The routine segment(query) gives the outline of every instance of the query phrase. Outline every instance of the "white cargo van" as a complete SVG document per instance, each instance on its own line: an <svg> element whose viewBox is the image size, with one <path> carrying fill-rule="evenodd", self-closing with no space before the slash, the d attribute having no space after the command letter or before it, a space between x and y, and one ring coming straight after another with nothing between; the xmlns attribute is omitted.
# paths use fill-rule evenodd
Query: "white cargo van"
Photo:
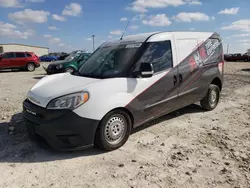
<svg viewBox="0 0 250 188"><path fill-rule="evenodd" d="M27 127L30 134L42 136L54 148L60 150L76 150L88 148L96 145L106 150L113 150L122 146L128 139L132 129L158 117L196 102L200 101L202 108L206 110L213 110L218 104L223 83L224 58L220 34L209 32L153 32L124 37L124 39L103 43L82 66L76 75L65 73L47 76L40 80L28 93L27 98L23 103L24 117L27 121Z"/></svg>

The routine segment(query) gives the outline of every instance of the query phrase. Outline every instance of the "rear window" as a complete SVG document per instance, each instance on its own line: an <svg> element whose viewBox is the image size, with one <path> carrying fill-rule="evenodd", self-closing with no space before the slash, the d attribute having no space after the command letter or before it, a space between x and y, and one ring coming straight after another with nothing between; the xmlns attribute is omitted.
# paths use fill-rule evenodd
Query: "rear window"
<svg viewBox="0 0 250 188"><path fill-rule="evenodd" d="M205 64L216 62L220 62L223 61L223 49L222 44L219 39L215 38L210 38L203 47L200 48L200 52L205 52L200 54L205 54L204 57L210 61L206 61ZM202 56L203 58L203 55Z"/></svg>
<svg viewBox="0 0 250 188"><path fill-rule="evenodd" d="M13 53L5 53L3 56L4 59L15 58L15 54Z"/></svg>
<svg viewBox="0 0 250 188"><path fill-rule="evenodd" d="M25 56L26 58L25 53L16 53L16 58L25 58Z"/></svg>

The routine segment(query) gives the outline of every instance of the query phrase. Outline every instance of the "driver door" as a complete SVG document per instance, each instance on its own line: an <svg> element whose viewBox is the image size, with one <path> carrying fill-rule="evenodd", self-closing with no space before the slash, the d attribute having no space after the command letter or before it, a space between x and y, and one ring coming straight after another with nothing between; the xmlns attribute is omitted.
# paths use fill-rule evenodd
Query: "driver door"
<svg viewBox="0 0 250 188"><path fill-rule="evenodd" d="M129 108L133 109L132 112L136 116L135 121L136 126L141 124L151 119L156 118L162 115L170 112L175 109L175 100L178 96L177 87L177 80L176 75L178 75L178 69L173 67L173 53L171 45L171 40L166 40L168 41L151 42L147 44L146 50L136 65L138 66L142 63L150 63L153 65L154 75L150 78L138 78L137 83L138 87L143 87L141 90L143 91L129 104Z"/></svg>

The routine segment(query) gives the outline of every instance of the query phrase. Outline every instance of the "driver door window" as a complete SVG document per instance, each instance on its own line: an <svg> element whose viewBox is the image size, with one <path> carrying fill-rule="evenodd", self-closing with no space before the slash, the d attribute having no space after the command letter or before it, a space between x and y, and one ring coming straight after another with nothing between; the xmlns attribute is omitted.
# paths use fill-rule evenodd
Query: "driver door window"
<svg viewBox="0 0 250 188"><path fill-rule="evenodd" d="M154 70L155 73L157 73L168 69L173 67L173 59L172 54L171 41L163 41L159 42L152 42L147 44L147 46L146 50L143 54L139 61L139 65L142 63L152 63Z"/></svg>

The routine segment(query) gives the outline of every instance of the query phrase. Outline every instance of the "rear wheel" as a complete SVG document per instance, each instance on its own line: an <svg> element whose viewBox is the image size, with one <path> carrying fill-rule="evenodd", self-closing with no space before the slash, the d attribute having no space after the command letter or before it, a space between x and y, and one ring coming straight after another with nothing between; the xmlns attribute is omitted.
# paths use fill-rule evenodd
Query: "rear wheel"
<svg viewBox="0 0 250 188"><path fill-rule="evenodd" d="M203 109L210 111L214 109L215 109L219 102L220 96L220 90L218 86L213 84L211 84L208 89L208 91L206 95L200 102L201 105Z"/></svg>
<svg viewBox="0 0 250 188"><path fill-rule="evenodd" d="M102 120L96 133L95 143L98 147L107 151L111 151L119 148L125 144L128 139L130 135L132 124L131 118L130 117L125 111L121 110L114 110L107 114Z"/></svg>
<svg viewBox="0 0 250 188"><path fill-rule="evenodd" d="M28 63L27 66L27 70L31 72L35 70L35 64L33 63Z"/></svg>

